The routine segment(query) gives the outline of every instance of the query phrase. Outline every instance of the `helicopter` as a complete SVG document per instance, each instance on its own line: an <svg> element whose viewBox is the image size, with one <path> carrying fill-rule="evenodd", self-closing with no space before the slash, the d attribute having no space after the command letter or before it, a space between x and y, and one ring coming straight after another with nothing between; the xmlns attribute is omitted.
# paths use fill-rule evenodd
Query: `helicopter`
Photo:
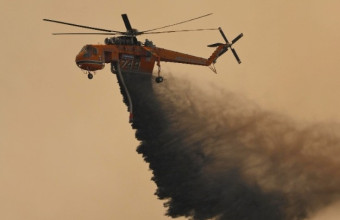
<svg viewBox="0 0 340 220"><path fill-rule="evenodd" d="M110 35L116 37L110 37L105 39L104 44L100 44L96 45L90 44L84 46L76 57L75 61L78 67L86 71L89 79L92 79L95 71L103 69L106 63L111 63L111 73L118 73L119 69L124 73L134 72L135 73L143 73L152 74L156 62L158 69L156 80L157 84L163 82L163 78L160 74L161 70L160 62L171 62L205 66L209 66L212 71L216 73L216 69L214 66L218 57L219 57L230 49L235 57L238 63L241 63L240 59L232 46L244 35L241 33L235 38L230 43L221 28L213 28L201 29L185 30L155 31L195 20L212 15L211 13L173 24L147 30L142 31L132 28L126 13L121 15L127 31L118 31L93 27L48 19L43 19L44 21L93 30L100 31L96 33L53 33L53 35ZM208 45L208 47L217 47L209 58L203 58L165 49L156 47L151 40L146 39L143 43L137 40L137 36L148 34L158 34L179 32L200 31L205 31L208 30L219 30L225 42L226 43L216 43Z"/></svg>
<svg viewBox="0 0 340 220"><path fill-rule="evenodd" d="M214 28L181 30L159 31L159 30L188 22L212 15L212 13L210 13L184 21L156 28L140 31L132 27L126 13L121 15L127 31L118 31L82 25L49 19L42 19L45 21L87 29L94 30L100 32L84 33L53 33L53 35L104 35L115 36L106 38L103 44L89 44L84 46L75 58L75 61L78 67L86 72L89 79L93 79L93 74L97 71L103 69L106 63L110 63L112 73L116 74L120 85L124 91L123 95L127 97L128 112L130 113L129 122L133 123L133 105L131 96L128 87L125 83L124 77L132 76L136 74L141 76L147 74L147 76L152 76L153 70L156 63L158 68L157 75L154 82L161 83L165 79L160 75L161 69L160 62L170 62L197 65L208 66L213 72L217 73L216 69L214 65L219 57L230 49L240 65L240 59L235 50L232 46L244 35L242 33L229 42L221 28ZM214 43L207 46L216 48L209 58L203 58L174 51L157 47L150 40L146 39L143 43L137 40L137 36L151 34L158 34L195 31L205 31L209 30L218 30L226 43Z"/></svg>

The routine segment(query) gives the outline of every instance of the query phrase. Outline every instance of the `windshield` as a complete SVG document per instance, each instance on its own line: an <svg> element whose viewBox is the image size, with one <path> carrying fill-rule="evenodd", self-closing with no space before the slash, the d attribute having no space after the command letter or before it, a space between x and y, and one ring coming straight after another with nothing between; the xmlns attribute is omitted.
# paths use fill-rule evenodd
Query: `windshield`
<svg viewBox="0 0 340 220"><path fill-rule="evenodd" d="M83 47L81 51L82 52L84 52L84 55L82 56L87 57L91 57L93 55L97 55L98 53L97 49L94 47L90 45L87 45Z"/></svg>

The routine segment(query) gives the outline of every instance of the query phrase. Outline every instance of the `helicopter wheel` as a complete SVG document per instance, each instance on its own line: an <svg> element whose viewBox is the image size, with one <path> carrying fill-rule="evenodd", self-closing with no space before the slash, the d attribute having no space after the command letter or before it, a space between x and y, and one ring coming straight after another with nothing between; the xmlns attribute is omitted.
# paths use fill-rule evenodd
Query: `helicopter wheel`
<svg viewBox="0 0 340 220"><path fill-rule="evenodd" d="M93 77L93 74L89 72L88 75L88 79L90 79L90 81Z"/></svg>
<svg viewBox="0 0 340 220"><path fill-rule="evenodd" d="M163 77L159 76L158 77L157 76L155 80L157 84L158 83L164 82L162 81L164 80Z"/></svg>

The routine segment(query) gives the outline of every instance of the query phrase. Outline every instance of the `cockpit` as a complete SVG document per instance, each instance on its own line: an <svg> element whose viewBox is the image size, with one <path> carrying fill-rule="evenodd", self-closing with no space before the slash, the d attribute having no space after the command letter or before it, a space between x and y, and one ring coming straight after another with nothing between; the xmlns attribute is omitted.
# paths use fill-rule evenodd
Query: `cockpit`
<svg viewBox="0 0 340 220"><path fill-rule="evenodd" d="M100 53L96 47L92 45L88 45L84 46L76 57L76 63L78 67L84 70L89 71L94 71L102 69L104 66L105 65L101 55L100 54Z"/></svg>
<svg viewBox="0 0 340 220"><path fill-rule="evenodd" d="M85 45L87 46L84 46L80 52L81 55L82 53L84 58L88 58L92 56L93 55L97 56L98 55L98 51L97 48L94 47L90 45Z"/></svg>

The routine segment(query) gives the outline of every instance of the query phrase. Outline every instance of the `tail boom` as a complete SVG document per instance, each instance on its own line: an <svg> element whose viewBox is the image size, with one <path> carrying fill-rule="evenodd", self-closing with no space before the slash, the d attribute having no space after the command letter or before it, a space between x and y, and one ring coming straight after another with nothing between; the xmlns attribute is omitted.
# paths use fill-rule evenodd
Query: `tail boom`
<svg viewBox="0 0 340 220"><path fill-rule="evenodd" d="M216 63L217 58L224 54L228 49L228 45L226 44L220 44L208 59L206 65L209 66L212 64Z"/></svg>
<svg viewBox="0 0 340 220"><path fill-rule="evenodd" d="M156 55L160 57L160 61L167 62L171 62L189 64L196 65L209 66L212 64L216 62L217 58L224 54L228 49L228 44L220 44L208 59L200 57L190 55L160 48L156 48L154 51Z"/></svg>
<svg viewBox="0 0 340 220"><path fill-rule="evenodd" d="M216 61L219 57L223 55L230 48L238 63L242 63L241 62L236 52L232 46L234 44L244 35L242 34L238 35L235 39L234 38L230 44L221 28L219 28L220 33L225 41L225 43L216 43L207 46L210 47L216 47L215 51L212 54L208 59L195 56L165 49L161 48L153 47L144 47L144 50L156 57L157 57L158 61L180 63L196 65L207 66L211 67ZM216 72L215 68L212 67L213 71Z"/></svg>

